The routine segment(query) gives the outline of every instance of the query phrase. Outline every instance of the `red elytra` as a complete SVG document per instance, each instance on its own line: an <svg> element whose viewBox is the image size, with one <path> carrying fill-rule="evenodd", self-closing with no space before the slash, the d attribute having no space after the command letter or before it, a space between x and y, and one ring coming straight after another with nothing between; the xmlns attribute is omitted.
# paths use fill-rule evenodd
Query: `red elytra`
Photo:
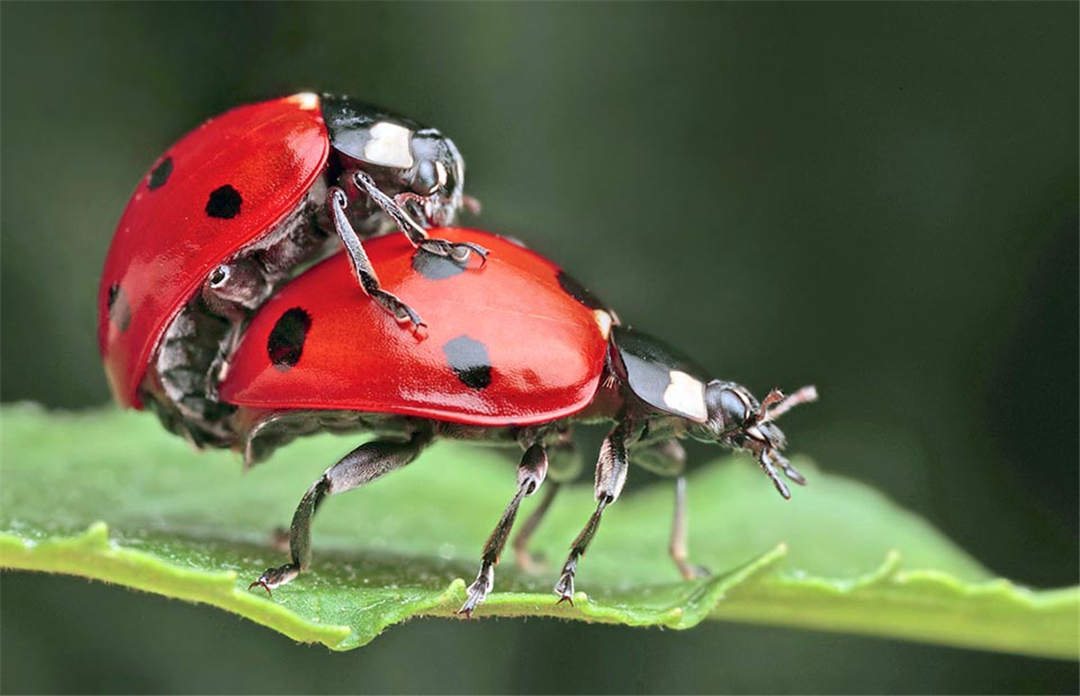
<svg viewBox="0 0 1080 696"><path fill-rule="evenodd" d="M301 94L234 109L209 121L177 142L143 179L124 212L108 253L99 290L99 344L109 382L116 399L124 406L141 408L137 390L153 353L168 323L198 290L212 268L274 228L298 208L324 170L328 158L329 142L316 95Z"/></svg>
<svg viewBox="0 0 1080 696"><path fill-rule="evenodd" d="M366 248L385 288L408 299L429 322L426 331L416 335L401 329L357 285L346 256L338 254L313 267L278 292L258 312L245 331L220 390L221 400L249 409L277 411L292 409L337 410L410 415L472 425L530 425L577 413L589 405L596 392L604 366L611 318L591 296L546 259L501 237L472 230L449 228L432 231L443 239L478 243L491 251L484 268L464 272L446 261L415 255L407 240L399 234L370 239Z"/></svg>

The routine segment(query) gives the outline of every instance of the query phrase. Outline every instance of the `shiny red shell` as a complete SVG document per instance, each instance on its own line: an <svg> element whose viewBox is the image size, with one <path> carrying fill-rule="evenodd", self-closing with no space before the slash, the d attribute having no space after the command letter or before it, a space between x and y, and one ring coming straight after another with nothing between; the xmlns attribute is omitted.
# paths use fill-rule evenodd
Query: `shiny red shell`
<svg viewBox="0 0 1080 696"><path fill-rule="evenodd" d="M359 289L346 256L340 253L311 268L272 297L249 323L219 392L223 401L260 410L313 409L402 414L481 426L536 424L576 413L588 406L596 393L604 365L611 318L587 292L546 259L503 238L477 231L450 228L431 231L434 237L478 243L491 251L485 266L454 273L450 261L428 259L429 267L414 268L414 253L404 235L381 236L364 243L384 287L415 309L428 325L415 334L400 325Z"/></svg>
<svg viewBox="0 0 1080 696"><path fill-rule="evenodd" d="M272 230L299 207L328 164L329 142L316 95L303 94L237 108L204 123L169 148L138 186L122 216L108 252L99 293L99 345L112 392L123 406L142 408L136 392L168 323L197 292L212 269Z"/></svg>

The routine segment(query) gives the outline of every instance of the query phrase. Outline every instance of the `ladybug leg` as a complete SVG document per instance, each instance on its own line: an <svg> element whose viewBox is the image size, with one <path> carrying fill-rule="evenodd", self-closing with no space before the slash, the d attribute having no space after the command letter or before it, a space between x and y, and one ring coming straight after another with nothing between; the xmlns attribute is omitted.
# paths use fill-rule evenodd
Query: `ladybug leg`
<svg viewBox="0 0 1080 696"><path fill-rule="evenodd" d="M576 479L582 468L581 458L574 443L571 429L559 433L559 441L548 447L549 464L548 477L549 481L542 498L535 509L520 527L512 542L516 563L520 569L528 573L535 573L544 569L546 565L541 558L529 552L528 546L533 534L547 513L562 484Z"/></svg>
<svg viewBox="0 0 1080 696"><path fill-rule="evenodd" d="M710 573L707 568L689 563L688 559L687 538L686 489L686 477L680 473L675 480L675 501L671 535L669 546L669 553L673 561L685 580L692 580L707 577Z"/></svg>
<svg viewBox="0 0 1080 696"><path fill-rule="evenodd" d="M205 391L208 399L215 402L220 401L218 393L218 386L223 379L228 366L229 358L235 350L242 335L239 323L232 323L229 328L224 338L219 345L206 376L205 381Z"/></svg>
<svg viewBox="0 0 1080 696"><path fill-rule="evenodd" d="M246 318L270 296L272 285L260 265L250 259L240 259L229 263L220 264L211 271L202 288L202 299L209 311L226 319L229 325L219 344L218 349L205 375L205 397L214 402L219 401L217 387L227 366L228 358L236 348L241 334L241 328Z"/></svg>
<svg viewBox="0 0 1080 696"><path fill-rule="evenodd" d="M405 192L394 195L393 201L402 209L407 209L408 202L415 202L418 206L422 207L427 199L423 196L412 192ZM482 203L477 199L468 195L462 195L462 205L471 215L479 215L482 211Z"/></svg>
<svg viewBox="0 0 1080 696"><path fill-rule="evenodd" d="M412 462L432 439L430 431L421 431L413 434L409 440L404 442L382 440L365 443L351 452L330 468L313 484L303 497L294 514L289 532L290 563L266 570L258 579L249 585L249 589L259 586L268 592L290 582L311 565L311 524L316 510L326 496L342 493L359 487Z"/></svg>
<svg viewBox="0 0 1080 696"><path fill-rule="evenodd" d="M517 471L518 490L503 514L484 547L481 566L477 578L467 591L467 599L457 613L469 617L479 604L483 602L492 589L494 581L494 568L498 563L521 503L524 498L534 493L544 481L548 467L548 456L544 446L538 443L530 446L523 455Z"/></svg>
<svg viewBox="0 0 1080 696"><path fill-rule="evenodd" d="M515 536L512 544L515 556L515 562L522 571L529 573L536 573L544 569L546 564L539 558L527 549L532 536L549 509L560 488L559 482L551 481L546 489L543 497L536 508L523 524L519 531Z"/></svg>
<svg viewBox="0 0 1080 696"><path fill-rule="evenodd" d="M687 538L686 490L685 467L685 450L677 439L666 439L632 450L630 454L632 462L660 476L675 478L675 504L669 548L670 556L684 579L689 580L706 576L710 573L702 567L688 563Z"/></svg>
<svg viewBox="0 0 1080 696"><path fill-rule="evenodd" d="M627 448L635 438L633 424L628 420L622 420L604 440L598 460L595 478L595 496L598 502L597 507L581 532L573 543L570 553L562 569L561 575L553 590L560 596L559 602L568 601L573 605L574 583L578 561L585 553L599 526L604 510L617 499L626 482L628 463Z"/></svg>
<svg viewBox="0 0 1080 696"><path fill-rule="evenodd" d="M480 245L470 243L456 243L441 239L430 238L427 231L408 215L404 207L405 202L413 198L416 194L403 194L393 200L380 190L373 179L363 171L356 171L353 178L356 185L361 190L389 216L394 220L398 227L418 250L447 258L462 266L466 266L474 253L481 259L481 267L489 251Z"/></svg>
<svg viewBox="0 0 1080 696"><path fill-rule="evenodd" d="M380 282L359 238L345 214L348 199L343 190L333 186L328 192L328 203L336 232L343 242L355 273L364 291L376 301L400 323L410 324L415 328L426 326L418 314L394 295L382 289Z"/></svg>
<svg viewBox="0 0 1080 696"><path fill-rule="evenodd" d="M480 268L484 265L489 250L477 244L465 242L461 243L456 243L443 239L430 238L420 241L418 250L431 254L447 258L461 266L467 266L473 254L480 258Z"/></svg>
<svg viewBox="0 0 1080 696"><path fill-rule="evenodd" d="M403 206L383 192L367 173L358 170L353 173L353 180L357 187L367 195L369 199L373 202L389 216L415 247L428 238L428 232L407 214Z"/></svg>

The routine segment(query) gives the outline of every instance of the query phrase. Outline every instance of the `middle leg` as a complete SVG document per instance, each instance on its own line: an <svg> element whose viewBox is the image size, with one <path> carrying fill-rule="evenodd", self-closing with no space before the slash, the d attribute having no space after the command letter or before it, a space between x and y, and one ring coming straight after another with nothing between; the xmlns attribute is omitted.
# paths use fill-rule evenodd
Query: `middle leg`
<svg viewBox="0 0 1080 696"><path fill-rule="evenodd" d="M628 467L627 449L637 436L633 423L623 419L604 440L598 460L595 477L595 497L598 502L597 507L584 528L575 540L554 590L560 597L559 602L568 601L573 604L574 582L578 561L584 554L599 526L604 509L616 500L625 485Z"/></svg>
<svg viewBox="0 0 1080 696"><path fill-rule="evenodd" d="M549 462L547 487L543 496L534 510L522 524L512 542L516 562L519 568L528 573L535 573L544 568L543 559L534 556L528 549L531 538L548 512L562 484L572 481L581 473L582 461L573 438L573 429L567 428L558 433L554 441L547 448Z"/></svg>

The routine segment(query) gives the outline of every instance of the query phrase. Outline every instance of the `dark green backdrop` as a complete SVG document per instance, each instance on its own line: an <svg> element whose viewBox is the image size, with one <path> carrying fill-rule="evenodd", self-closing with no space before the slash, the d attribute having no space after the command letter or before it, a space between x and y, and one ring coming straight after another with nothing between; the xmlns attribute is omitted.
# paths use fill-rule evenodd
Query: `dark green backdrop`
<svg viewBox="0 0 1080 696"><path fill-rule="evenodd" d="M825 469L870 482L931 520L996 572L1038 587L1077 582L1078 334L1077 4L895 4L39 4L4 2L2 9L2 399L30 399L63 409L96 406L109 399L93 336L95 284L113 227L136 181L167 144L206 117L240 103L305 89L345 92L410 114L451 134L468 158L470 190L486 207L474 224L523 238L567 267L619 310L624 320L667 337L709 367L758 391L815 382L824 398L788 423L794 451L813 455ZM343 655L301 645L220 612L65 578L6 574L2 582L3 691L343 691L1076 692L1076 665L863 639L714 623L681 633L569 625L548 621L418 622L393 630L368 648Z"/></svg>

